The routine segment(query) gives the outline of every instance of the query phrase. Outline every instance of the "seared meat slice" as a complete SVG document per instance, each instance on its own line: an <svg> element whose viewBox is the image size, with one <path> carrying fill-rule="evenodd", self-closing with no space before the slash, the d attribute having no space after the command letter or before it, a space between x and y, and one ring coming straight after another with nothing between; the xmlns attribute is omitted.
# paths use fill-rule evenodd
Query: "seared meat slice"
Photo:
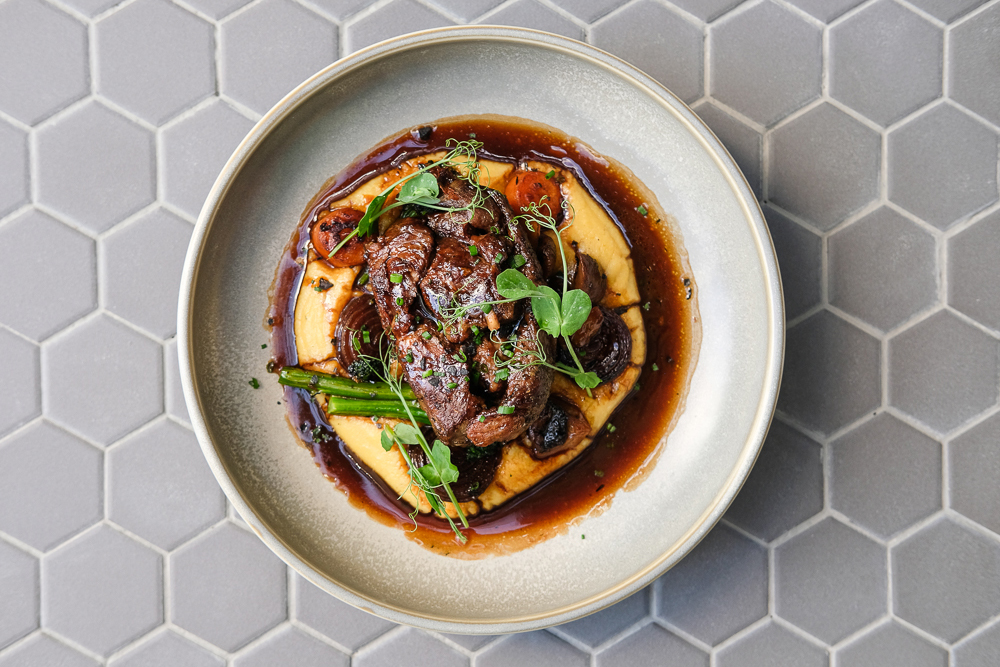
<svg viewBox="0 0 1000 667"><path fill-rule="evenodd" d="M398 357L403 363L407 380L425 410L438 437L447 444L464 442L465 423L484 407L482 400L470 392L468 363L461 361L456 349L445 341L437 330L426 324L421 324L416 329L397 338Z"/></svg>
<svg viewBox="0 0 1000 667"><path fill-rule="evenodd" d="M434 237L430 229L422 223L403 219L388 229L384 235L368 243L365 251L373 294L385 330L393 333L397 339L412 329L415 324L414 304L418 296L418 285L430 265L434 250Z"/></svg>
<svg viewBox="0 0 1000 667"><path fill-rule="evenodd" d="M470 442L478 446L487 446L496 442L506 442L520 436L540 415L548 399L555 371L547 366L529 364L536 358L530 352L537 352L540 345L546 358L552 359L555 351L555 343L548 334L540 330L530 310L526 310L516 330L518 342L505 392L498 407L490 408L480 413L477 418L470 422L466 430L466 435ZM505 413L512 408L513 412L506 414L500 413L501 408Z"/></svg>
<svg viewBox="0 0 1000 667"><path fill-rule="evenodd" d="M471 327L498 329L504 324L512 322L520 313L520 305L516 302L493 304L483 309L473 308L466 311L462 317L454 318L453 308L502 300L496 288L496 278L511 255L512 243L504 238L489 233L474 237L475 245L469 245L453 238L444 237L439 240L434 258L420 285L426 307L440 319L452 322L444 328L449 340L457 343L468 339Z"/></svg>
<svg viewBox="0 0 1000 667"><path fill-rule="evenodd" d="M497 366L497 354L501 348L500 344L488 337L484 337L482 341L476 348L472 360L476 372L473 384L480 391L488 394L497 395L504 390L509 372Z"/></svg>
<svg viewBox="0 0 1000 667"><path fill-rule="evenodd" d="M437 177L440 190L439 206L462 210L451 212L439 212L428 216L427 223L437 234L470 243L474 235L486 232L492 228L503 229L509 216L509 208L505 198L482 197L485 192L493 192L485 189L480 192L461 177L456 170L450 167L438 167L429 171ZM472 204L476 204L472 209L467 208Z"/></svg>

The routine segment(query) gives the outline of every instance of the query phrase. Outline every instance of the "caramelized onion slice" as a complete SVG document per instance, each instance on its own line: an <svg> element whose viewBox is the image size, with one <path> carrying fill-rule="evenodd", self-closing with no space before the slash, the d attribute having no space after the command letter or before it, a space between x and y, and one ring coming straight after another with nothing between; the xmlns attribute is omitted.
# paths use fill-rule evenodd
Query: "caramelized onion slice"
<svg viewBox="0 0 1000 667"><path fill-rule="evenodd" d="M352 232L365 213L346 206L329 211L321 212L312 226L310 237L313 247L319 256L332 265L338 268L361 265L364 261L364 242L357 237L353 238L330 258L330 254L338 244Z"/></svg>
<svg viewBox="0 0 1000 667"><path fill-rule="evenodd" d="M632 338L630 330L618 313L599 305L602 317L600 327L584 345L574 347L585 370L596 373L603 383L618 377L627 367L631 359L632 345ZM561 350L561 358L566 352Z"/></svg>
<svg viewBox="0 0 1000 667"><path fill-rule="evenodd" d="M479 496L493 481L502 458L503 446L498 443L484 448L472 446L467 447L451 446L451 461L459 470L458 480L450 485L453 492L459 502L467 502ZM420 445L408 445L408 451L412 464L418 468L426 465L428 461ZM443 499L448 500L441 486L437 487ZM428 442L433 442L433 435L428 437Z"/></svg>
<svg viewBox="0 0 1000 667"><path fill-rule="evenodd" d="M588 421L583 413L577 406L558 396L552 395L540 417L531 425L526 433L526 438L531 445L531 455L537 459L544 459L574 448L587 436L591 429Z"/></svg>
<svg viewBox="0 0 1000 667"><path fill-rule="evenodd" d="M350 370L361 368L354 365L364 356L380 359L386 343L380 318L372 296L366 294L351 299L341 312L335 333L335 338L338 358L343 367L354 376L358 376L359 372ZM358 377L363 381L369 378ZM367 331L367 342L364 340Z"/></svg>

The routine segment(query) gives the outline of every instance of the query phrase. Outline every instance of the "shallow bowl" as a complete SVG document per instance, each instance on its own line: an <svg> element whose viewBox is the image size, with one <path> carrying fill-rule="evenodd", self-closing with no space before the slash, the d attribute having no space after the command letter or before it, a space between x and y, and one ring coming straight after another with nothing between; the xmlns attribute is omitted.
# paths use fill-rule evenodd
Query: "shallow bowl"
<svg viewBox="0 0 1000 667"><path fill-rule="evenodd" d="M262 541L306 579L347 602L391 620L444 632L493 633L531 630L575 619L620 600L651 582L689 552L721 517L750 471L768 428L778 391L784 338L780 281L770 237L755 198L726 150L690 109L654 80L622 61L589 46L547 33L500 27L458 27L411 34L370 47L328 67L295 89L260 120L236 150L212 189L193 234L183 276L178 325L182 385L194 428L212 469L233 504ZM464 562L433 554L356 509L320 474L287 427L278 384L264 377L268 336L263 323L277 260L306 204L327 179L389 134L442 117L482 113L516 116L555 126L630 168L677 222L699 292L702 344L684 410L647 477L633 491L619 492L606 512L586 518L571 531L516 554ZM251 376L266 379L256 392L247 386Z"/></svg>

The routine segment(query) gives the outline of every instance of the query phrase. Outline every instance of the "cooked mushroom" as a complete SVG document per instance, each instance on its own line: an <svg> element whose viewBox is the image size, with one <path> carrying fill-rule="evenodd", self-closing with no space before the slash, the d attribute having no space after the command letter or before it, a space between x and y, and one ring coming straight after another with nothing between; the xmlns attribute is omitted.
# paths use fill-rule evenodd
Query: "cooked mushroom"
<svg viewBox="0 0 1000 667"><path fill-rule="evenodd" d="M574 448L586 437L590 430L590 425L583 413L579 408L561 397L552 395L540 417L531 425L526 433L526 438L532 447L531 454L535 459L544 459Z"/></svg>

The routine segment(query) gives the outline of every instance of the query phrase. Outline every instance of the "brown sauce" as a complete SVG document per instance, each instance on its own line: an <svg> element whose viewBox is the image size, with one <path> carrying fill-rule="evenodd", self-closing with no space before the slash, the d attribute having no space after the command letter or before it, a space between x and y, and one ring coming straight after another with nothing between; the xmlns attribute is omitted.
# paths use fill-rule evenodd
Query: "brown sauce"
<svg viewBox="0 0 1000 667"><path fill-rule="evenodd" d="M485 144L478 156L498 161L539 160L569 169L611 216L630 244L643 311L648 356L637 385L608 421L615 430L604 429L586 451L540 484L493 510L469 519L468 543L460 544L445 521L430 515L419 515L415 531L409 506L396 498L368 468L354 459L305 390L284 387L289 422L322 471L358 507L380 522L406 530L411 540L452 557L471 558L519 550L567 530L578 518L604 510L617 490L631 488L643 478L645 466L655 460L660 443L681 412L701 342L696 287L674 227L651 193L625 168L596 155L587 146L555 129L506 117L480 116L437 120L429 137L422 139L418 128L386 140L331 179L309 205L277 268L268 317L273 355L270 371L297 363L293 327L295 300L303 269L296 261L317 212L366 181L412 157L442 149L449 138L461 140L473 138Z"/></svg>

